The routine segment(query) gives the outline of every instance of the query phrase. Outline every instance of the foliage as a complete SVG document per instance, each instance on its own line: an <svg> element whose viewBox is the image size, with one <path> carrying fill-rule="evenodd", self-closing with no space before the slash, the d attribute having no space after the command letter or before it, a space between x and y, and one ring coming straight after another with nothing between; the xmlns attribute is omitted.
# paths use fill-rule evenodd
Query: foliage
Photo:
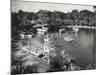
<svg viewBox="0 0 100 75"><path fill-rule="evenodd" d="M11 67L11 74L13 75L18 74L22 74L33 73L37 73L37 65L36 64L34 65L29 65L27 66L23 65L23 61L19 60L20 59L13 57L15 56L12 56Z"/></svg>
<svg viewBox="0 0 100 75"><path fill-rule="evenodd" d="M94 12L87 10L82 10L79 12L78 10L74 10L71 12L63 13L65 12L53 11L53 12L46 10L41 10L36 13L32 12L27 12L20 10L17 12L13 12L11 13L12 25L12 30L15 31L26 29L26 30L30 30L32 27L32 26L40 24L41 25L48 24L49 27L53 25L54 26L59 26L74 25L80 25L95 26L96 24L96 20L95 22L96 18L96 14L95 10ZM32 22L34 23L31 23Z"/></svg>

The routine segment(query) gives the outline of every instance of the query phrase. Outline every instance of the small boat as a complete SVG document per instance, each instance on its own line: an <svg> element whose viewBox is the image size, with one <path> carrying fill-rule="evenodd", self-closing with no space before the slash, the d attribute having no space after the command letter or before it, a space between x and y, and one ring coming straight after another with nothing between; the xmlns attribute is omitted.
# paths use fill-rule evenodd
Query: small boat
<svg viewBox="0 0 100 75"><path fill-rule="evenodd" d="M75 40L70 36L68 37L64 37L64 41L65 40L69 42Z"/></svg>

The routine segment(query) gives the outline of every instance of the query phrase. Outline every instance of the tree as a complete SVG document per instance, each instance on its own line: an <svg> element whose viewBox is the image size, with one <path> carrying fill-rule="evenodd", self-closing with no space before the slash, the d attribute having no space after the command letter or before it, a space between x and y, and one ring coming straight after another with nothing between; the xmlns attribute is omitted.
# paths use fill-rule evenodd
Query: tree
<svg viewBox="0 0 100 75"><path fill-rule="evenodd" d="M41 10L37 12L37 15L38 19L36 19L40 22L42 23L40 24L48 23L49 19L49 14L50 12L46 10Z"/></svg>

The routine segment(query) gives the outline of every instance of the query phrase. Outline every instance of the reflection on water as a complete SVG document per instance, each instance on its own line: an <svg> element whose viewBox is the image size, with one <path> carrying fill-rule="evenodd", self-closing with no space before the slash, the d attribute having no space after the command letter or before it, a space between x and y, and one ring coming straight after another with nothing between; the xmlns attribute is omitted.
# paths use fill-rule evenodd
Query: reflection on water
<svg viewBox="0 0 100 75"><path fill-rule="evenodd" d="M79 65L94 64L95 64L95 31L90 31L80 30L77 35L76 37L75 33L71 33L72 37L74 38L74 42L68 42L62 38L66 37L64 36L68 36L68 32L65 33L61 36L63 37L61 37L56 40L55 41L56 46L60 47L59 51L62 50L66 50L66 52L68 52L76 59L76 63Z"/></svg>

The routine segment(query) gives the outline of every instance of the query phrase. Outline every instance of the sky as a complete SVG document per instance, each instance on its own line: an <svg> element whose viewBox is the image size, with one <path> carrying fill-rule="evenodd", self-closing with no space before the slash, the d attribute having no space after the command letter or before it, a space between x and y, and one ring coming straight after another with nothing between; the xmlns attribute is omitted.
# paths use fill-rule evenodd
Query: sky
<svg viewBox="0 0 100 75"><path fill-rule="evenodd" d="M30 1L20 1L12 0L11 5L12 3L11 10L13 12L18 12L21 8L23 11L36 12L40 10L44 10L55 11L67 12L65 13L70 12L75 9L76 10L80 10L78 11L82 10L86 10L85 9L90 11L94 11L96 10L92 7L94 6L84 5L77 5L63 4L59 4L55 3L57 4L51 3L37 2L32 1L34 2Z"/></svg>

